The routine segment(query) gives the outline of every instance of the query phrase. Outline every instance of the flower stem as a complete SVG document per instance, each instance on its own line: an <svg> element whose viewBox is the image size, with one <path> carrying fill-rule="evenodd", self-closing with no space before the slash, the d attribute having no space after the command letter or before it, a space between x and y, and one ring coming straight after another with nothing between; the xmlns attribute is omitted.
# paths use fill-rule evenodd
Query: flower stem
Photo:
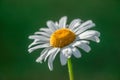
<svg viewBox="0 0 120 80"><path fill-rule="evenodd" d="M72 67L71 59L69 57L68 62L68 68L69 76L70 80L74 80Z"/></svg>

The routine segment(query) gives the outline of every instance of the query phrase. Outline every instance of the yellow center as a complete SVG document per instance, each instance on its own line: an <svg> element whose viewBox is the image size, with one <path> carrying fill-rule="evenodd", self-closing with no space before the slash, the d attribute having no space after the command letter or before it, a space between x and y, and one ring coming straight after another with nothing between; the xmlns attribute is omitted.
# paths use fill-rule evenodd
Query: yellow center
<svg viewBox="0 0 120 80"><path fill-rule="evenodd" d="M73 42L75 40L76 36L73 32L66 28L62 28L62 29L57 30L51 35L50 40L50 45L54 47L58 47L61 48L66 46Z"/></svg>

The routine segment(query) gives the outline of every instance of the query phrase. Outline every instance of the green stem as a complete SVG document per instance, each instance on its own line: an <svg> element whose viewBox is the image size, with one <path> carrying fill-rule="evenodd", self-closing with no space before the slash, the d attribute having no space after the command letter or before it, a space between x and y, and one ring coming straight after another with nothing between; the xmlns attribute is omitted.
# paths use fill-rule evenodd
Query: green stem
<svg viewBox="0 0 120 80"><path fill-rule="evenodd" d="M72 67L71 59L69 57L68 62L68 68L69 76L70 80L74 80L73 72Z"/></svg>

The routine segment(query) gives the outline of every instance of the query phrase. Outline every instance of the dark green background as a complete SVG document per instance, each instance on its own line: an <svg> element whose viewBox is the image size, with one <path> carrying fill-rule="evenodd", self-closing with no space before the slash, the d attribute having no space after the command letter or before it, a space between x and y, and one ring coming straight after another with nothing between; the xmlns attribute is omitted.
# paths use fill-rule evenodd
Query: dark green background
<svg viewBox="0 0 120 80"><path fill-rule="evenodd" d="M82 50L82 58L78 59L77 59L73 57L72 58L75 80L120 80L120 1L118 0L0 0L0 54L0 80L69 80L67 69L67 66L61 66L59 59L59 54L57 57L54 62L54 69L51 73L49 70L46 62L42 64L39 64L35 62L36 58L40 55L40 50L38 50L32 53L33 54L28 54L27 49L27 47L32 41L28 39L28 36L32 34L36 31L41 27L46 27L46 21L48 20L52 20L56 21L57 20L61 17L66 15L67 17L68 15L68 22L69 22L75 18L80 18L85 21L89 19L92 19L94 23L95 22L97 26L93 29L97 30L101 32L101 38L100 36L101 41L99 44L92 42L91 42L90 46L92 47L92 51L90 53L86 53Z"/></svg>

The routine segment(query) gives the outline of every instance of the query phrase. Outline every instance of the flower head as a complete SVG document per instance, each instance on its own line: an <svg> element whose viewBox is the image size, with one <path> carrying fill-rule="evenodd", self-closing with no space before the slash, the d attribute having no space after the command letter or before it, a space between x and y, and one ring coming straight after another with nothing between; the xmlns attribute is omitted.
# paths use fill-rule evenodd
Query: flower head
<svg viewBox="0 0 120 80"><path fill-rule="evenodd" d="M37 49L44 48L41 53L39 57L36 60L36 62L38 62L42 63L43 59L45 62L48 58L48 66L50 70L53 70L53 62L55 58L58 53L60 54L60 59L61 65L66 65L68 58L69 58L73 55L74 57L79 58L81 57L81 53L78 48L80 48L84 50L85 52L89 52L91 49L89 45L89 41L93 41L98 43L100 42L99 35L100 37L100 33L98 31L92 30L88 30L91 28L95 26L95 25L91 20L85 21L87 22L82 22L81 19L74 19L68 26L67 21L67 17L65 16L59 20L59 22L47 21L47 24L48 28L42 28L37 32L34 33L34 35L30 35L29 38L30 39L34 39L34 41L29 45L29 49L28 50L30 53L35 50Z"/></svg>

